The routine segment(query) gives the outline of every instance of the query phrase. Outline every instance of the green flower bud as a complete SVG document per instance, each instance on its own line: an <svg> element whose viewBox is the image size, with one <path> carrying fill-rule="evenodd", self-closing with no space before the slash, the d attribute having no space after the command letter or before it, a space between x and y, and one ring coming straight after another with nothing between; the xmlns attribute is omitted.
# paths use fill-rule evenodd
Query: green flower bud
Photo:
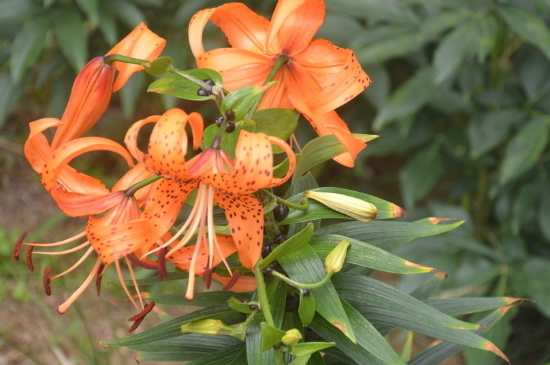
<svg viewBox="0 0 550 365"><path fill-rule="evenodd" d="M282 337L282 341L284 345L288 345L289 346L297 344L302 338L302 336L299 330L297 329L293 329L286 331L286 334Z"/></svg>
<svg viewBox="0 0 550 365"><path fill-rule="evenodd" d="M336 273L340 271L344 263L347 254L347 250L350 245L350 242L346 240L342 240L327 256L325 259L325 270L331 272Z"/></svg>
<svg viewBox="0 0 550 365"><path fill-rule="evenodd" d="M186 333L209 334L214 335L219 333L223 325L223 324L220 320L208 319L201 320L192 322L181 325L181 332Z"/></svg>
<svg viewBox="0 0 550 365"><path fill-rule="evenodd" d="M315 200L336 211L363 222L368 222L376 218L378 211L376 207L372 204L363 200L341 194L335 193L312 191L309 190L304 192L304 196Z"/></svg>

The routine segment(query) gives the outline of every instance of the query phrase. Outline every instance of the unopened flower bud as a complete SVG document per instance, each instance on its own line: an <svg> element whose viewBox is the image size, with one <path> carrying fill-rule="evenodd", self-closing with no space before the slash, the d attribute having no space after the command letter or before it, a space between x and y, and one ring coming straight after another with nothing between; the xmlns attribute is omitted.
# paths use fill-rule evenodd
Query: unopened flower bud
<svg viewBox="0 0 550 365"><path fill-rule="evenodd" d="M331 272L336 273L340 271L344 263L347 254L347 250L350 245L350 242L346 240L342 240L327 256L325 259L325 270Z"/></svg>
<svg viewBox="0 0 550 365"><path fill-rule="evenodd" d="M376 218L378 211L376 207L372 204L363 200L341 194L308 190L304 192L304 196L315 200L336 211L363 222L368 222Z"/></svg>
<svg viewBox="0 0 550 365"><path fill-rule="evenodd" d="M208 319L201 320L192 322L181 325L181 331L184 333L188 333L207 334L214 335L219 333L224 323L220 320Z"/></svg>
<svg viewBox="0 0 550 365"><path fill-rule="evenodd" d="M302 336L299 330L297 329L292 329L285 332L287 333L282 337L282 343L289 346L297 344L302 338Z"/></svg>

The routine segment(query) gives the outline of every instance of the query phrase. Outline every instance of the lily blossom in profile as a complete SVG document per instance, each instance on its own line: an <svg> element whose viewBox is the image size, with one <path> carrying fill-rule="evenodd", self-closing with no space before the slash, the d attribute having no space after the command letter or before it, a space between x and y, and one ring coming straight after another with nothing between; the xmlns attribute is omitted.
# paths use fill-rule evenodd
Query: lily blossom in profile
<svg viewBox="0 0 550 365"><path fill-rule="evenodd" d="M267 91L258 108L294 108L304 115L319 135L334 135L347 149L334 159L345 166L352 167L357 155L366 145L351 134L349 128L334 110L359 94L372 82L362 69L352 51L338 47L324 39L313 39L314 35L323 23L325 12L324 0L279 0L270 22L241 3L230 3L197 12L189 24L189 36L191 49L196 59L198 67L216 70L223 76L224 88L230 91L249 85L262 85L275 67L280 67L273 79L279 82ZM222 48L205 52L202 40L203 31L209 20L222 30L232 48Z"/></svg>
<svg viewBox="0 0 550 365"><path fill-rule="evenodd" d="M195 274L202 272L209 276L217 261L221 259L230 273L231 271L224 258L231 252L230 244L216 235L214 223L214 204L224 210L236 251L243 266L252 269L260 257L263 240L263 205L253 194L260 189L277 186L287 181L292 174L296 163L294 154L290 146L278 138L261 133L250 133L241 129L233 160L220 146L219 139L215 138L213 145L188 161L185 160L188 139L185 127L190 123L196 147L202 136L202 117L195 113L189 115L179 109L171 109L161 116L155 116L136 122L127 133L125 140L128 149L137 160L151 171L164 177L151 194L144 208L144 216L154 223L152 229L155 242L173 227L182 206L192 191L198 191L192 211L180 229L167 241L150 252L166 247L171 250L166 254L167 260L180 249L194 243L193 249L189 249L189 284L185 298L189 300L193 299ZM272 144L280 147L289 155L289 170L283 178L273 177L273 163ZM155 123L149 142L148 153L143 152L137 148L138 131L147 123ZM205 265L202 260L202 255L208 257Z"/></svg>

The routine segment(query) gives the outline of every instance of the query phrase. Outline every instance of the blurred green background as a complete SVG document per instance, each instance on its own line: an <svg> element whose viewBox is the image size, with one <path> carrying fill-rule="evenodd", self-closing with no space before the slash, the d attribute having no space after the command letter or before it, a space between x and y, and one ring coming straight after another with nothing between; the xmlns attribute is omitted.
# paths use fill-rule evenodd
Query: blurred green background
<svg viewBox="0 0 550 365"><path fill-rule="evenodd" d="M356 169L345 169L332 162L315 171L320 185L353 188L405 206L413 218L429 216L463 219L468 223L444 236L427 239L398 254L417 263L435 267L450 274L438 295L451 296L487 295L532 298L499 324L491 337L515 363L538 365L550 362L550 234L550 29L550 0L327 0L327 20L317 36L353 50L374 82L366 92L338 110L354 132L380 134L358 158ZM53 307L41 293L39 273L29 274L23 264L14 264L9 260L13 243L22 230L32 230L36 240L63 238L83 225L73 224L59 214L20 152L28 132L28 122L43 117L61 117L76 73L90 58L104 53L141 21L168 41L164 54L173 58L176 66L183 69L195 67L187 43L187 23L195 11L224 3L210 0L0 0L0 192L3 204L0 213L0 284L1 318L9 315L5 308L43 308L32 316L53 318ZM209 106L144 93L150 77L142 73L132 77L130 84L115 96L109 110L93 132L120 141L131 122L173 106L203 112L207 120L215 120L215 111ZM32 364L52 363L26 348L24 341L16 335L17 324L31 331L25 323L0 321L0 359L11 351L27 354L24 360ZM81 347L87 363L105 363L107 354L98 346L87 348L78 328L66 334ZM107 167L96 165L91 159L77 162L108 180L116 179L116 161L106 157ZM462 364L477 365L501 364L491 355L468 349L459 360ZM99 335L109 338L124 318L111 322L112 309L108 305L98 312L109 324ZM276 1L246 1L246 5L269 18ZM207 49L225 44L223 34L209 26L205 39ZM405 291L411 291L420 279L410 275L397 284ZM51 351L64 341L44 335ZM302 142L313 134L305 125L297 135ZM74 283L68 282L66 291L77 287L86 273L84 269ZM55 260L39 263L42 269Z"/></svg>

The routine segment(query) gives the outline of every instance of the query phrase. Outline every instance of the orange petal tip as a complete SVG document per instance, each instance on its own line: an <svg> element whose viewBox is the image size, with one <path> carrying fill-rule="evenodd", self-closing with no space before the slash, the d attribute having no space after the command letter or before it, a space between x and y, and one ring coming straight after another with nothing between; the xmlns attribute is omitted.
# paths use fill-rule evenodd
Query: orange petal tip
<svg viewBox="0 0 550 365"><path fill-rule="evenodd" d="M400 217L408 217L409 215L404 209L394 204L391 207L392 216L395 218Z"/></svg>
<svg viewBox="0 0 550 365"><path fill-rule="evenodd" d="M432 224L436 225L443 221L457 220L455 219L457 218L443 218L433 217L429 217L428 219Z"/></svg>
<svg viewBox="0 0 550 365"><path fill-rule="evenodd" d="M488 342L484 347L485 350L492 352L503 359L509 364L510 364L510 361L506 355L495 345L491 342Z"/></svg>

